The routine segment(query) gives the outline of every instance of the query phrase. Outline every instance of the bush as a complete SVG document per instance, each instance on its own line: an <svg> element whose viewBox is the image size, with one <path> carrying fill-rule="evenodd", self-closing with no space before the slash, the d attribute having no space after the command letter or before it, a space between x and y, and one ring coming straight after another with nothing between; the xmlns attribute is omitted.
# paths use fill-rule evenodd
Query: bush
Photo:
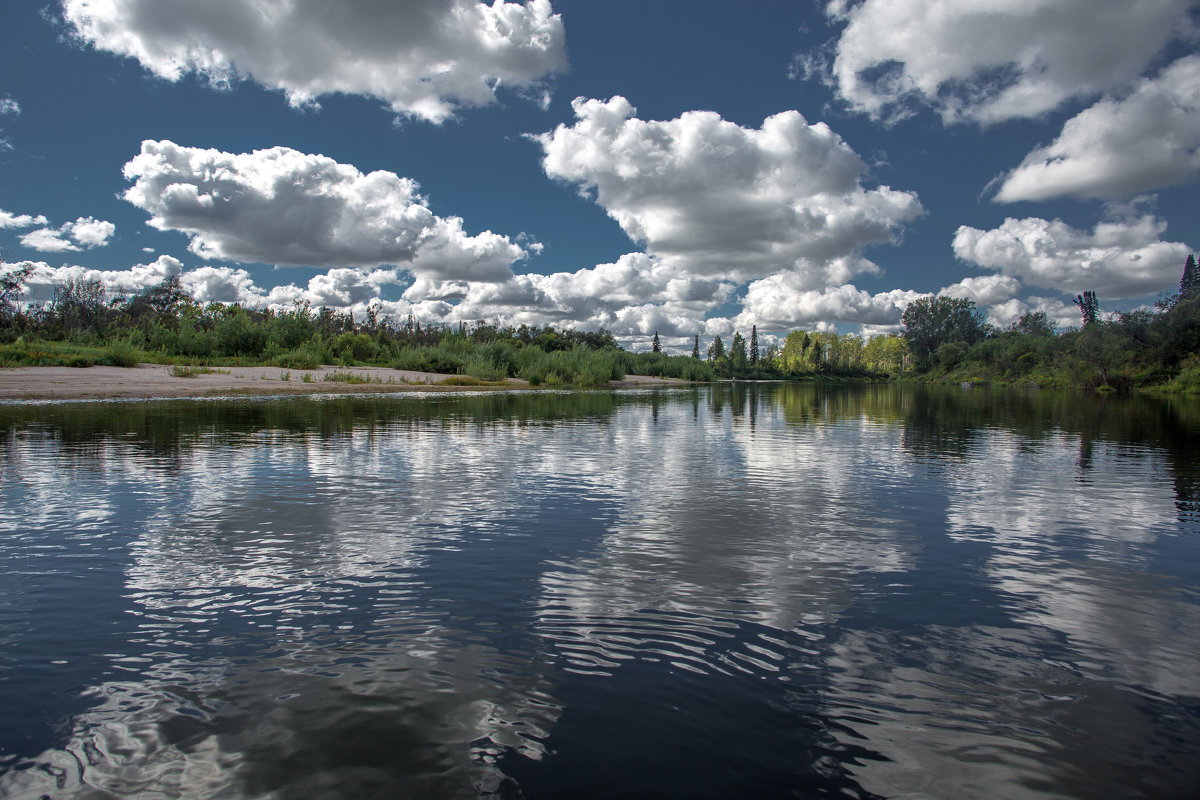
<svg viewBox="0 0 1200 800"><path fill-rule="evenodd" d="M462 370L465 374L484 381L504 381L507 377L507 370L494 364L491 360L478 354L469 359Z"/></svg>
<svg viewBox="0 0 1200 800"><path fill-rule="evenodd" d="M104 351L99 363L122 367L135 367L139 362L136 351L127 341L119 340L111 343Z"/></svg>
<svg viewBox="0 0 1200 800"><path fill-rule="evenodd" d="M301 347L276 356L270 360L272 365L289 369L315 369L321 365L322 361L318 354L305 347Z"/></svg>
<svg viewBox="0 0 1200 800"><path fill-rule="evenodd" d="M333 346L333 350L339 354L342 359L348 358L356 361L369 361L375 359L379 351L379 347L377 343L364 333L353 333L347 332L340 335Z"/></svg>

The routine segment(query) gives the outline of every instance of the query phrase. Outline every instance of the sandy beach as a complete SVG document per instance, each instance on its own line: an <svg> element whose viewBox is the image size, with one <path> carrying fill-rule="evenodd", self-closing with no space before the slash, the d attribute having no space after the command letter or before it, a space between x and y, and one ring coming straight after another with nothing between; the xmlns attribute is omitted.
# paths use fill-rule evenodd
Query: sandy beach
<svg viewBox="0 0 1200 800"><path fill-rule="evenodd" d="M118 400L319 394L352 394L409 391L446 391L529 388L527 381L512 378L500 386L456 386L443 384L450 375L375 367L346 367L324 366L310 370L284 369L277 367L222 367L216 372L183 377L174 376L170 365L142 364L132 368L97 366L85 368L59 367L21 367L0 369L0 401ZM644 376L629 376L624 380L610 383L613 388L682 385L684 381ZM333 372L350 373L366 381L362 383L326 380Z"/></svg>

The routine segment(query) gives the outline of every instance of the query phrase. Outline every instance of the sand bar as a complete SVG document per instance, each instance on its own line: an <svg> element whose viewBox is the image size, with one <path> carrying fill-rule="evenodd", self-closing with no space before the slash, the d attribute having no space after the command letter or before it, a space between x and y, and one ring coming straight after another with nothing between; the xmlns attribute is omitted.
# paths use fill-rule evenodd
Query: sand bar
<svg viewBox="0 0 1200 800"><path fill-rule="evenodd" d="M0 401L46 401L100 399L120 400L304 394L353 394L410 391L444 391L529 388L527 381L513 378L498 386L447 386L442 383L449 375L375 367L346 367L324 366L312 370L284 369L277 367L221 367L218 372L176 378L170 365L141 364L132 368L97 366L83 368L61 367L21 367L0 369ZM624 380L610 383L613 388L629 387L683 385L684 381L643 376L629 376ZM370 382L358 383L326 380L325 376L336 372L351 373Z"/></svg>

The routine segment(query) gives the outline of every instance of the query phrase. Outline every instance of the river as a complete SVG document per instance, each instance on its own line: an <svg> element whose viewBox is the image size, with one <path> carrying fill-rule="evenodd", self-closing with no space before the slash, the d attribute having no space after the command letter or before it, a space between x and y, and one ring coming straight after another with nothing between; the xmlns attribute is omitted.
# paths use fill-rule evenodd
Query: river
<svg viewBox="0 0 1200 800"><path fill-rule="evenodd" d="M723 384L681 390L435 394L339 398L3 405L0 416L0 798L605 797L1188 798L1200 792L1200 402L925 387Z"/></svg>

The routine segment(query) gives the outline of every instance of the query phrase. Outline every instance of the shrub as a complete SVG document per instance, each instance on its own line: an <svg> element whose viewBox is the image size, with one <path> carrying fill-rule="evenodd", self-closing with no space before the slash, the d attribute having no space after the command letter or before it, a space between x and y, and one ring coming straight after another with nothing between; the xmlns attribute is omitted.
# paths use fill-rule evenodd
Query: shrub
<svg viewBox="0 0 1200 800"><path fill-rule="evenodd" d="M124 367L135 367L139 362L136 351L128 341L118 340L110 344L104 351L100 361L113 366Z"/></svg>
<svg viewBox="0 0 1200 800"><path fill-rule="evenodd" d="M503 367L498 366L485 356L477 355L469 359L463 368L463 373L480 380L493 382L502 381L507 378L507 370Z"/></svg>

